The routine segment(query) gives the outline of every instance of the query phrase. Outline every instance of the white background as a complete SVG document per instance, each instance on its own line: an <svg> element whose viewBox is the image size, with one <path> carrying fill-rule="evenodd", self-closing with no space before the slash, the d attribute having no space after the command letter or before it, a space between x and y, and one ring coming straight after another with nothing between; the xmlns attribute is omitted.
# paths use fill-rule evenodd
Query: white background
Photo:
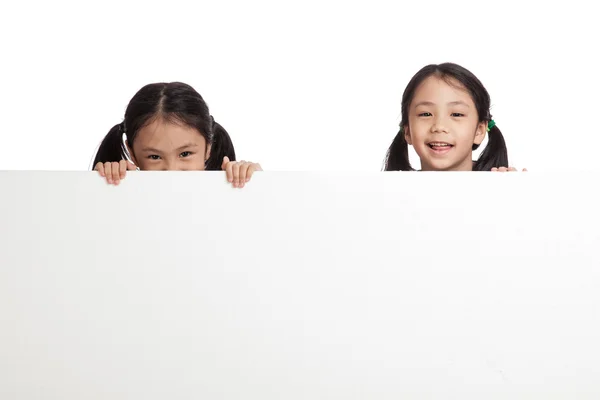
<svg viewBox="0 0 600 400"><path fill-rule="evenodd" d="M99 142L113 125L120 122L129 99L146 83L181 80L194 86L206 99L215 118L230 132L240 158L260 162L266 170L379 170L387 147L397 132L402 92L410 78L425 64L452 61L467 67L483 81L492 96L492 113L507 140L512 164L532 170L598 170L595 148L600 85L596 62L599 32L593 1L544 2L388 1L220 1L202 2L160 1L76 2L62 1L4 2L0 8L0 75L3 81L0 96L0 169L86 170Z"/></svg>

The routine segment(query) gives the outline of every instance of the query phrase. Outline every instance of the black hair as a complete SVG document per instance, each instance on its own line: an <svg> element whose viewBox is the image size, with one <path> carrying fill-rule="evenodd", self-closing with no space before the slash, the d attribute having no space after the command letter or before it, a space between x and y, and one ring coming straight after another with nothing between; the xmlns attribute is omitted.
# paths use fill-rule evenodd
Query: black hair
<svg viewBox="0 0 600 400"><path fill-rule="evenodd" d="M182 123L199 131L206 141L207 146L211 144L211 152L205 166L206 170L221 170L223 157L227 156L231 161L235 161L235 150L230 137L226 130L210 115L208 107L201 95L189 85L179 82L155 83L146 85L137 92L130 101L126 109L123 122L116 125L110 130L101 143L95 156L92 168L99 162L115 162L128 159L128 151L123 138L124 133L131 150L139 130L158 117L168 121Z"/></svg>
<svg viewBox="0 0 600 400"><path fill-rule="evenodd" d="M400 129L389 148L385 158L384 171L410 171L414 170L409 162L408 145L406 141L404 127L408 125L408 111L418 86L430 76L435 75L446 81L456 80L465 87L473 99L478 114L479 122L489 122L492 118L490 111L490 95L477 77L464 67L451 63L427 65L415 74L408 84L403 94L401 109L402 119L400 123ZM489 132L487 145L473 166L473 171L489 171L494 167L508 167L508 158L506 144L501 132L497 126L493 126ZM477 149L480 145L473 144L473 150Z"/></svg>

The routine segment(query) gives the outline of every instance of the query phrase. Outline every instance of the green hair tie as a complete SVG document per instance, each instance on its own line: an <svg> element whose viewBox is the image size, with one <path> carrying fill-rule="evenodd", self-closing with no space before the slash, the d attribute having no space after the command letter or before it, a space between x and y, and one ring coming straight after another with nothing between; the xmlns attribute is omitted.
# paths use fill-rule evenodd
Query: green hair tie
<svg viewBox="0 0 600 400"><path fill-rule="evenodd" d="M496 124L494 120L493 119L488 122L488 124L487 131L489 132Z"/></svg>

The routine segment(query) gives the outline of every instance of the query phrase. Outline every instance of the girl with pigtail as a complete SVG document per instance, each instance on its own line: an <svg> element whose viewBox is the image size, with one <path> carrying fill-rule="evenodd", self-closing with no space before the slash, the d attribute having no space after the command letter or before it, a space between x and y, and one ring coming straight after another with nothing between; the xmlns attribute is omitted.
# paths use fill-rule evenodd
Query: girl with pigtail
<svg viewBox="0 0 600 400"><path fill-rule="evenodd" d="M226 130L210 115L208 107L201 95L190 86L179 82L149 84L140 89L129 102L122 122L113 126L101 143L94 160L94 169L111 184L119 184L129 170L225 170L228 181L235 187L243 187L250 179L254 172L262 170L259 164L243 161L238 163L232 141Z"/></svg>
<svg viewBox="0 0 600 400"><path fill-rule="evenodd" d="M411 79L403 94L401 109L402 118L399 131L388 150L385 160L384 171L410 171L414 170L409 161L408 145L412 145L421 161L421 171L517 171L508 164L508 156L504 137L490 114L490 95L476 76L466 69L450 62L437 65L433 64L424 67ZM477 160L473 161L472 152L478 149L487 134L489 135L488 143Z"/></svg>

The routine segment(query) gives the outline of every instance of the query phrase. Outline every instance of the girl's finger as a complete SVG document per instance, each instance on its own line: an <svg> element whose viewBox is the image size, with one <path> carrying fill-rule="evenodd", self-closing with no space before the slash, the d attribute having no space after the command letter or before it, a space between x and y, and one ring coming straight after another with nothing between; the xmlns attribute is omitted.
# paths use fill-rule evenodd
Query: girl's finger
<svg viewBox="0 0 600 400"><path fill-rule="evenodd" d="M112 176L112 165L110 162L106 162L105 164L104 162L104 168L106 176L107 183L111 184L113 183Z"/></svg>
<svg viewBox="0 0 600 400"><path fill-rule="evenodd" d="M128 162L125 160L121 160L119 163L119 165L120 179L124 179L126 175L126 172L128 168Z"/></svg>
<svg viewBox="0 0 600 400"><path fill-rule="evenodd" d="M232 163L234 164L232 168L233 174L233 187L238 187L240 182L239 180L240 178L240 166L241 164L237 162Z"/></svg>
<svg viewBox="0 0 600 400"><path fill-rule="evenodd" d="M252 176L255 171L262 171L262 169L260 165L256 163L252 163L248 169L246 176L246 182L250 181L250 180Z"/></svg>
<svg viewBox="0 0 600 400"><path fill-rule="evenodd" d="M230 163L230 160L226 155L223 159L222 165L221 169L224 170L226 170L227 165Z"/></svg>
<svg viewBox="0 0 600 400"><path fill-rule="evenodd" d="M120 171L119 162L112 162L111 168L112 172L112 178L115 184L118 184L120 180Z"/></svg>
<svg viewBox="0 0 600 400"><path fill-rule="evenodd" d="M249 179L248 175L249 171L249 167L250 169L252 165L253 164L245 162L242 162L239 169L239 188L243 188L245 184Z"/></svg>
<svg viewBox="0 0 600 400"><path fill-rule="evenodd" d="M233 167L234 169L235 162L228 162L225 167L227 179L229 183L233 182Z"/></svg>
<svg viewBox="0 0 600 400"><path fill-rule="evenodd" d="M105 177L105 172L104 165L102 162L98 162L95 167L94 169L99 172L99 173L101 177Z"/></svg>

